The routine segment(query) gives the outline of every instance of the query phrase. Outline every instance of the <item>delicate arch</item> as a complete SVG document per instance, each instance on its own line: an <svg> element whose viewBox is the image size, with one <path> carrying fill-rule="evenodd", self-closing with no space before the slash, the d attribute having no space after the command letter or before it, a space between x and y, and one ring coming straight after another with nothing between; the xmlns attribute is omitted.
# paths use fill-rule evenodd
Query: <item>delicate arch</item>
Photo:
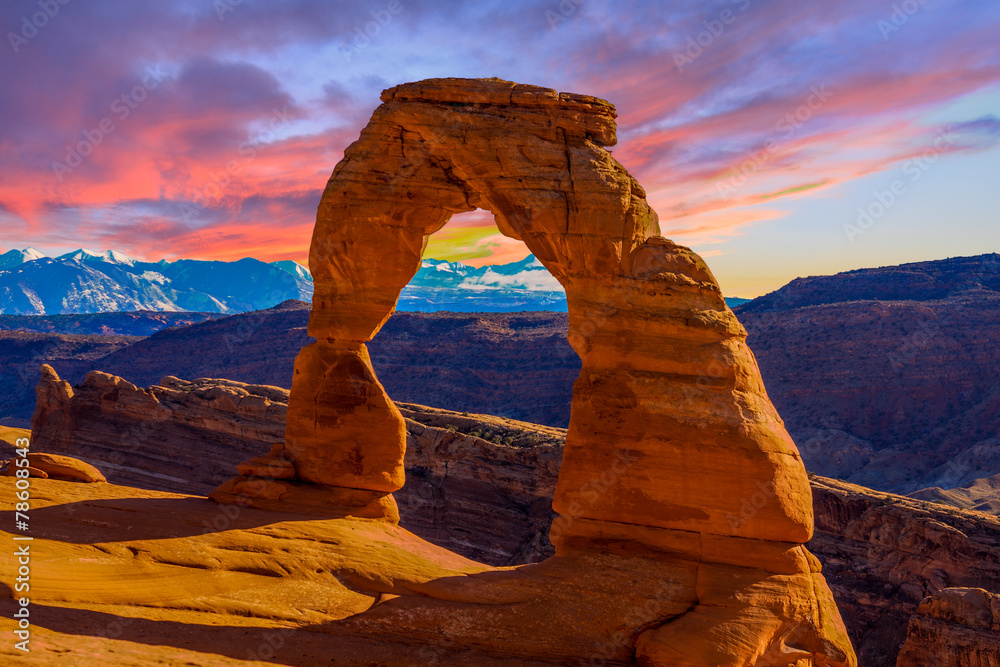
<svg viewBox="0 0 1000 667"><path fill-rule="evenodd" d="M418 270L426 239L456 213L482 208L493 212L502 233L522 240L567 290L571 342L584 364L574 390L571 422L554 506L564 519L553 528L553 542L564 549L574 536L588 541L636 525L797 542L807 541L813 528L808 485L799 455L767 398L743 330L725 304L713 276L699 256L660 237L657 219L637 181L603 148L616 142L613 105L595 98L497 80L442 80L401 85L383 92L381 105L334 171L320 203L310 256L316 291L308 330L318 341L302 350L296 362L285 448L301 479L331 486L391 492L403 486L404 422L373 372L365 345L393 312L399 293ZM740 504L763 488L773 489L767 503L748 517Z"/></svg>
<svg viewBox="0 0 1000 667"><path fill-rule="evenodd" d="M726 306L711 272L696 254L663 238L641 187L602 147L615 144L614 108L602 100L497 80L450 80L410 83L386 91L374 117L337 166L322 197L310 254L316 289L308 331L318 340L297 355L284 442L249 462L211 497L271 509L321 507L325 514L399 521L392 493L404 484L405 422L375 376L365 345L393 312L399 293L417 271L427 238L455 213L480 208L492 211L503 234L522 239L567 290L571 344L582 359L553 507L559 513L549 533L558 557L527 567L425 581L423 574L382 572L366 583L373 591L401 596L342 621L342 628L381 639L399 635L435 642L444 626L460 645L507 653L513 638L520 656L544 654L565 663L607 654L623 664L775 667L789 664L854 667L857 662L818 563L802 545L812 533L811 493L801 459L766 394L743 328ZM255 477L262 464L280 473L281 480ZM580 611L594 599L614 602L592 613ZM441 626L444 615L462 622Z"/></svg>

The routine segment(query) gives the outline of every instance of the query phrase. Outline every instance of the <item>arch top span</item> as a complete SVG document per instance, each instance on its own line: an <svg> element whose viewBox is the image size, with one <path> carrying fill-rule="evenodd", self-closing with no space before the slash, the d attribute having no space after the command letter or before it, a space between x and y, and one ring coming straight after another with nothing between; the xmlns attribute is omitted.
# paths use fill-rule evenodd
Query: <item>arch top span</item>
<svg viewBox="0 0 1000 667"><path fill-rule="evenodd" d="M619 274L628 269L628 258L648 237L659 235L657 217L645 200L645 192L604 147L616 143L614 105L596 98L498 80L437 79L402 85L386 90L372 119L335 169L320 204L310 257L316 290L310 333L360 341L369 341L392 311L398 294L418 268L426 236L440 229L453 214L482 208L493 213L502 234L524 241L535 256L566 286L576 275ZM327 304L356 304L354 314ZM385 254L393 254L393 262L382 261Z"/></svg>

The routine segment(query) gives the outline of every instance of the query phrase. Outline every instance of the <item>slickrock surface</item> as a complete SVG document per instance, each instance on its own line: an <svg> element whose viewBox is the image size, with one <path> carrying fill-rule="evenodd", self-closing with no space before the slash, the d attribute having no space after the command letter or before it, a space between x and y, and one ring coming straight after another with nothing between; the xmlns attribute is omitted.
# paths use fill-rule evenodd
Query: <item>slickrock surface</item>
<svg viewBox="0 0 1000 667"><path fill-rule="evenodd" d="M908 636L896 667L1000 667L1000 596L978 588L950 588L933 595L921 602L917 615L911 619Z"/></svg>
<svg viewBox="0 0 1000 667"><path fill-rule="evenodd" d="M460 572L396 566L424 550L393 524L391 511L355 544L337 534L352 518L328 519L333 559L368 553L365 569L337 567L338 580L371 594L396 596L335 625L349 636L431 644L444 636L464 650L516 660L587 661L682 667L856 665L855 655L818 562L803 546L814 530L810 490L801 458L766 394L743 328L729 310L709 269L696 254L663 238L641 187L603 147L615 143L614 107L602 100L497 80L432 80L390 88L369 124L334 171L320 204L310 257L316 288L308 332L316 338L296 358L283 448L268 455L290 461L296 476L291 480L243 475L218 491L219 509L256 517L263 503L303 515L287 487L310 484L338 494L389 494L403 487L406 421L375 376L366 344L391 315L401 289L416 273L427 237L456 213L482 207L493 212L502 233L521 239L567 289L570 343L582 360L553 505L558 514L550 533L557 555L513 570ZM51 377L40 394L34 424L59 418L45 406L70 401L72 388ZM286 574L322 563L292 551L301 562L280 565ZM256 567L275 573L271 559L258 555ZM193 558L198 551L187 546L172 558ZM255 543L236 549L261 554Z"/></svg>
<svg viewBox="0 0 1000 667"><path fill-rule="evenodd" d="M387 523L354 519L333 520L215 505L202 498L116 486L34 480L33 604L32 664L60 664L69 649L76 664L162 665L185 660L200 665L255 658L290 665L333 664L356 665L469 664L557 664L561 661L508 661L461 649L447 636L464 621L456 619L445 634L415 645L400 637L370 638L350 622L338 623L353 612L367 609L387 587L370 579L391 576L399 587L465 572L511 572L472 563L422 541ZM968 552L948 553L953 544L936 545L907 538L907 523L892 525L889 520L903 520L897 503L921 504L894 495L886 505L882 494L852 490L853 485L815 479L818 498L826 485L857 513L852 522L878 511L889 513L877 534L857 534L842 541L860 543L838 552L855 559L852 580L824 549L821 531L809 546L825 560L837 597L850 620L856 604L865 605L874 625L891 623L898 614L900 596L915 610L921 597L883 588L889 577L927 569L926 553L934 552L933 567L961 569ZM969 656L989 656L997 638L995 632L983 629L980 616L949 603L923 609L911 622L907 654L924 660L903 665L976 665ZM894 665L907 615L901 636L893 637L870 628L859 644L864 666ZM975 543L986 545L985 515L957 511L955 519ZM13 502L13 479L0 479L0 510L9 518ZM13 586L9 553L0 560L5 585ZM611 600L598 588L588 592L593 605ZM902 535L892 547L876 548L874 539L891 540L891 535ZM0 621L0 632L9 632L12 622L6 613ZM9 642L0 646L1 656L15 655ZM857 587L854 592L840 584L841 578ZM432 597L440 591L429 585L426 594ZM957 589L944 591L946 603ZM994 520L994 541L1000 533Z"/></svg>
<svg viewBox="0 0 1000 667"><path fill-rule="evenodd" d="M112 483L150 489L207 495L227 480L238 466L241 474L263 473L264 477L291 479L282 461L268 458L268 453L284 435L288 391L224 380L201 379L191 382L168 376L161 384L142 389L107 373L93 372L81 386L74 390L46 368L39 382L33 449L80 457L102 469ZM406 419L408 435L406 458L408 484L395 495L403 516L403 525L435 543L477 560L498 565L534 562L552 553L547 534L552 520L551 503L561 459L565 430L482 415L472 415L408 404L398 404ZM264 468L247 465L249 460L264 464ZM31 432L16 431L22 437Z"/></svg>
<svg viewBox="0 0 1000 667"><path fill-rule="evenodd" d="M260 657L273 642L277 663L295 665L329 664L398 666L423 664L501 665L574 664L607 659L609 664L636 664L625 633L606 634L600 630L628 612L641 624L665 614L680 614L694 600L677 596L692 589L699 565L693 560L669 561L650 553L592 554L586 561L561 557L515 568L490 568L436 547L387 522L358 519L327 519L212 503L202 498L115 486L36 480L33 484L32 622L51 634L85 636L71 655L83 664L107 664L102 638L197 651L194 664L212 664L214 654L232 658ZM5 526L10 526L13 479L1 479ZM5 553L0 579L12 589L15 574ZM55 663L67 656L42 652L41 664ZM403 615L411 620L388 628L383 620ZM5 613L0 631L9 631L12 621ZM13 646L4 643L0 655L13 656ZM766 555L750 549L748 557L762 559Z"/></svg>
<svg viewBox="0 0 1000 667"><path fill-rule="evenodd" d="M30 452L25 458L28 462L29 477L51 478L66 481L74 481L87 483L106 482L104 475L92 465L83 461L68 456L37 452ZM9 476L15 476L18 466L12 462L4 462L6 469L2 474Z"/></svg>
<svg viewBox="0 0 1000 667"><path fill-rule="evenodd" d="M16 446L19 439L30 437L30 430L28 429L0 426L0 447L5 446L12 451Z"/></svg>
<svg viewBox="0 0 1000 667"><path fill-rule="evenodd" d="M73 664L108 665L230 664L245 659L289 665L412 665L414 656L427 655L442 660L442 664L511 665L518 663L469 652L430 635L425 644L393 635L368 636L345 619L368 609L384 594L447 595L438 591L473 574L494 571L428 543L386 522L301 516L214 504L204 498L104 484L80 484L50 480L32 480L30 614L35 642L27 664L66 665L68 651ZM0 478L4 530L13 525L14 479ZM0 556L0 577L8 599L15 586L12 549ZM0 644L0 663L24 658L8 640ZM9 637L14 622L8 612L0 620L0 631ZM558 587L542 581L542 588Z"/></svg>

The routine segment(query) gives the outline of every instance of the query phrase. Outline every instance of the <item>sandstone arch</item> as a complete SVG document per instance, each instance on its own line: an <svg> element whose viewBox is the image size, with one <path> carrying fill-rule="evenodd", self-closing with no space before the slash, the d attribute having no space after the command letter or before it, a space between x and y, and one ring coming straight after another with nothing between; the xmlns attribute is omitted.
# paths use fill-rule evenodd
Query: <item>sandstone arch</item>
<svg viewBox="0 0 1000 667"><path fill-rule="evenodd" d="M583 372L575 387L572 419L557 500L557 511L588 519L803 542L812 534L808 484L797 452L765 394L742 328L726 307L711 272L697 255L658 236L658 221L637 181L602 147L615 144L614 108L598 99L498 81L469 83L434 80L390 88L358 141L351 145L330 179L320 205L309 259L316 287L309 332L319 341L303 351L298 361L290 405L286 449L301 479L323 484L391 493L402 486L403 422L375 378L364 347L391 314L399 293L417 271L427 236L441 228L453 214L480 208L492 211L503 234L522 240L567 289L573 345L583 360ZM587 503L584 484L613 467L616 458L631 461L600 503ZM740 501L761 496L760 482L775 489L773 501L750 512Z"/></svg>
<svg viewBox="0 0 1000 667"><path fill-rule="evenodd" d="M318 340L302 350L296 361L284 450L300 480L334 489L330 497L393 518L391 493L403 486L404 421L375 377L365 346L392 313L399 293L417 271L426 239L456 213L481 208L492 212L502 233L522 240L567 289L571 343L582 359L554 508L560 515L551 531L558 562L543 567L568 568L585 579L610 559L641 557L676 568L677 590L656 598L652 617L618 623L625 639L640 664L701 665L854 665L853 652L816 560L802 546L812 535L811 495L801 458L767 396L742 326L727 307L711 272L698 255L659 236L658 220L639 185L604 147L616 143L614 106L602 100L504 81L442 79L402 85L383 92L381 106L333 172L320 203L309 259L316 286L308 332ZM531 611L494 612L485 627L464 630L472 644L505 627L522 632L545 602L520 599ZM442 584L444 599L482 600L488 594ZM415 601L397 604L413 619Z"/></svg>

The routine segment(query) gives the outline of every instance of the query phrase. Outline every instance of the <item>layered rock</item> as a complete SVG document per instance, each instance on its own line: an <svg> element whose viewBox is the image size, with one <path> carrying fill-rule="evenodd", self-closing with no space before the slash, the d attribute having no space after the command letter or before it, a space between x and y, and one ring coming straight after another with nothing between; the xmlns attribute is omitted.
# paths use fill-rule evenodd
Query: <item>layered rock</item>
<svg viewBox="0 0 1000 667"><path fill-rule="evenodd" d="M874 491L849 483L815 477L812 481L817 530L808 547L820 557L838 605L850 631L861 664L873 667L895 666L896 655L907 636L907 627L921 600L951 587L976 587L1000 593L1000 521L997 517ZM936 652L928 651L928 664L949 664L933 662ZM947 647L940 647L942 657Z"/></svg>
<svg viewBox="0 0 1000 667"><path fill-rule="evenodd" d="M406 420L408 434L405 461L407 484L396 493L403 525L425 539L470 558L495 565L507 565L536 562L553 554L549 533L553 518L552 501L561 463L565 429L556 429L483 415L472 415L408 404L398 404Z"/></svg>
<svg viewBox="0 0 1000 667"><path fill-rule="evenodd" d="M897 667L1000 667L1000 595L976 588L950 588L934 594L921 602L917 613L910 621L908 635L898 660Z"/></svg>
<svg viewBox="0 0 1000 667"><path fill-rule="evenodd" d="M111 483L151 489L207 495L228 479L235 467L240 472L219 494L243 495L240 490L257 491L263 506L279 503L313 513L323 498L323 488L297 492L294 471L279 442L284 434L288 392L282 389L223 380L202 379L186 381L170 376L147 388L138 388L120 378L95 371L75 390L46 367L37 386L38 406L32 435L33 448L83 458L105 471ZM410 482L395 494L403 516L402 525L435 543L482 562L499 565L533 562L553 553L547 536L552 519L551 505L566 431L482 415L472 415L409 404L398 404L408 429L405 465ZM261 397L267 403L243 402L249 396ZM388 508L390 518L395 518L395 510Z"/></svg>
<svg viewBox="0 0 1000 667"><path fill-rule="evenodd" d="M391 315L401 290L417 272L426 240L455 214L480 208L493 212L501 233L521 240L567 290L570 343L582 359L553 507L560 514L550 533L557 556L492 586L442 587L434 597L469 604L484 598L521 601L503 609L466 611L468 622L455 640L474 647L517 635L525 657L543 649L523 636L548 633L546 653L581 659L596 636L615 633L605 652L610 660L634 655L640 664L701 665L854 664L854 654L817 561L803 547L813 529L809 486L799 454L767 397L744 331L725 303L710 271L698 255L659 236L658 221L637 181L603 148L615 143L614 107L601 99L492 80L430 80L387 89L368 126L336 167L321 201L309 257L316 286L308 333L317 339L296 357L283 449L302 483L388 494L404 486L405 420L375 376L366 345ZM550 589L551 605L514 591L535 587L534 575L591 582L598 562L603 571L621 566L626 577L653 575L675 583L667 593L624 594L618 611L603 609L579 626L571 596L561 587ZM367 632L426 632L440 613L438 603L405 595L356 620Z"/></svg>
<svg viewBox="0 0 1000 667"><path fill-rule="evenodd" d="M1000 255L996 253L796 279L779 290L734 309L748 331L772 399L789 426L810 471L878 489L905 494L929 487L952 488L1000 473L1000 291Z"/></svg>
<svg viewBox="0 0 1000 667"><path fill-rule="evenodd" d="M908 493L929 488L934 497L958 506L996 508L996 495L977 481L1000 473L1000 391L994 379L1000 372L1000 297L996 254L889 267L797 280L777 292L736 308L769 390L810 471L893 492ZM578 375L580 362L566 340L566 314L435 314L395 313L368 346L378 378L393 399L497 415L556 426L568 425L572 380ZM309 305L299 302L273 309L165 331L143 341L110 336L69 336L0 332L0 424L26 426L32 410L37 367L44 360L74 384L95 367L145 387L170 374L186 377L224 377L250 383L291 387L293 357L311 340L305 331ZM116 330L122 319L116 314L82 316L91 331ZM36 329L57 327L76 333L77 316L61 316L59 323L47 317ZM969 485L972 494L935 493Z"/></svg>
<svg viewBox="0 0 1000 667"><path fill-rule="evenodd" d="M220 380L197 380L189 382L170 377L147 389L139 388L121 378L98 371L90 372L80 386L73 388L49 366L43 364L32 423L32 450L70 455L98 465L112 482L148 488L168 488L180 492L205 494L232 474L218 462L241 460L266 452L269 444L281 439L288 392L279 388Z"/></svg>

